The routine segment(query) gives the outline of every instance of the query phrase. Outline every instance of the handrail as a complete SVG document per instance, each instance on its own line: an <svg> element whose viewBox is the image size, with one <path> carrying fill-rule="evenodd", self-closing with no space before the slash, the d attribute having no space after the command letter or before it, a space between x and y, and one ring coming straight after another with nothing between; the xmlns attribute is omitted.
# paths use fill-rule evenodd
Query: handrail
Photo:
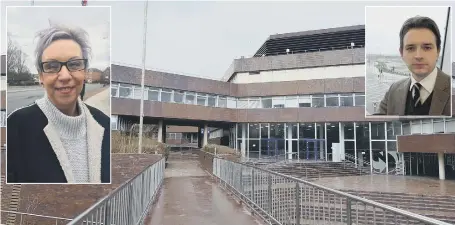
<svg viewBox="0 0 455 225"><path fill-rule="evenodd" d="M222 160L227 161L231 163L238 164L258 170L263 172L267 174L271 174L277 176L293 181L323 190L324 191L346 198L350 201L354 200L358 202L363 203L366 205L371 206L396 213L397 214L429 224L436 225L449 225L451 224L434 219L420 215L400 209L387 205L377 202L356 196L333 189L304 180L287 175L264 169L256 166L245 164L246 163L235 162L217 157L216 156L215 160Z"/></svg>
<svg viewBox="0 0 455 225"><path fill-rule="evenodd" d="M151 203L156 196L157 191L161 185L164 178L164 169L165 159L163 156L161 159L144 169L132 178L125 182L82 213L73 219L68 225L82 224L87 216L95 214L100 218L103 213L105 218L101 219L107 223L113 219L111 213L114 207L119 211L123 210L127 216L122 218L114 218L118 220L126 220L121 222L130 221L133 213L139 214L142 219L145 215ZM141 212L134 211L136 209L141 208L145 211ZM118 198L118 195L124 196ZM152 190L152 194L148 192ZM136 198L136 202L132 200ZM115 201L112 204L111 200ZM148 196L151 199L147 199Z"/></svg>

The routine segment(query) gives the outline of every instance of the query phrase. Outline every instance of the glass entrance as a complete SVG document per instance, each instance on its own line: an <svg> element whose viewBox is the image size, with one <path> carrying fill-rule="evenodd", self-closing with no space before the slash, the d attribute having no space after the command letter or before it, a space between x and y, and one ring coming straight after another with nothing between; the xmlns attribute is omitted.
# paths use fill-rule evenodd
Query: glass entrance
<svg viewBox="0 0 455 225"><path fill-rule="evenodd" d="M298 158L300 159L313 160L317 160L325 158L324 146L325 148L324 141L326 140L320 139L300 139L299 141L299 145Z"/></svg>

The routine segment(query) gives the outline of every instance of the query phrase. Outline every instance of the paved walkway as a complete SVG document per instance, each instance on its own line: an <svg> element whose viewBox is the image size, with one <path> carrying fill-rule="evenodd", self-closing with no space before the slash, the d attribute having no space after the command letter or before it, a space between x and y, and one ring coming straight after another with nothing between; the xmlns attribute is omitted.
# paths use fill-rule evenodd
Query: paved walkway
<svg viewBox="0 0 455 225"><path fill-rule="evenodd" d="M96 108L100 110L107 115L110 116L110 90L108 87L107 89L93 96L92 96L84 101L87 104Z"/></svg>
<svg viewBox="0 0 455 225"><path fill-rule="evenodd" d="M162 190L157 202L151 213L151 218L148 225L161 225L165 224L180 225L229 225L233 224L246 225L257 225L262 223L253 218L246 209L239 205L221 189L209 178L208 174L199 167L197 161L188 160L170 160L168 166L165 172L165 178Z"/></svg>

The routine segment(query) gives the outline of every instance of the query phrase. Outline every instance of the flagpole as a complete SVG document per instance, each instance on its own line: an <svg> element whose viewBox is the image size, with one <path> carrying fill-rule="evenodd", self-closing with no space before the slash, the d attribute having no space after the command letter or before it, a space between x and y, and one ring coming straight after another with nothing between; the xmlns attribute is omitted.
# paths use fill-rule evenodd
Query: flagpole
<svg viewBox="0 0 455 225"><path fill-rule="evenodd" d="M143 114L144 108L144 84L145 72L146 52L146 46L147 26L147 18L148 0L145 1L144 17L144 21L143 40L143 47L142 64L142 68L141 89L141 93L140 112L140 116L139 137L139 145L138 154L142 153L142 145L143 125L143 118L144 112Z"/></svg>

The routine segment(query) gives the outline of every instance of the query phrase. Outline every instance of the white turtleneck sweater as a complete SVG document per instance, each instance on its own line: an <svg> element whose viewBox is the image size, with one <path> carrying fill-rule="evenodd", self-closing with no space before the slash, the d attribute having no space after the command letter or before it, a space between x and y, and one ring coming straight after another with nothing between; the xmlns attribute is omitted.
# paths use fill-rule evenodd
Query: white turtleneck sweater
<svg viewBox="0 0 455 225"><path fill-rule="evenodd" d="M60 139L70 162L75 181L77 183L89 183L89 164L88 160L87 131L87 124L86 120L87 116L85 112L81 106L82 102L78 99L77 108L78 106L79 116L69 116L63 113L58 109L55 106L46 95L45 97L36 101L36 102L47 118L50 124L55 128L57 133L60 135Z"/></svg>

